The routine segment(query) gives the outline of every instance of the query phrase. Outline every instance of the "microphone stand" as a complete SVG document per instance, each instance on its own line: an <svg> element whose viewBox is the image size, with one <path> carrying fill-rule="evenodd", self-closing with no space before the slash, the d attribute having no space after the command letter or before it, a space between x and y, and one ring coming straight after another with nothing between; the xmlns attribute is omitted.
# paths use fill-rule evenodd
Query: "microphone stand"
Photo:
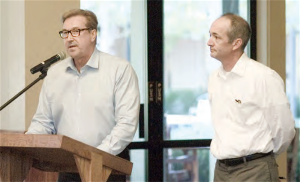
<svg viewBox="0 0 300 182"><path fill-rule="evenodd" d="M26 87L17 94L12 98L0 107L0 112L3 109L17 98L26 91L39 81L43 79L47 76L47 72L50 65L48 66L43 68L40 72L42 73L39 77Z"/></svg>

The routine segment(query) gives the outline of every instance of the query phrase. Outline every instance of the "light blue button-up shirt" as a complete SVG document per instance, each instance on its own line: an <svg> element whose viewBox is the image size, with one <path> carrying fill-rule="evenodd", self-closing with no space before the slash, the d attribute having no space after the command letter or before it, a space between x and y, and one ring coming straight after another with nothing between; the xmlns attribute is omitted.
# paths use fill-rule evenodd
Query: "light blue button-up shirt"
<svg viewBox="0 0 300 182"><path fill-rule="evenodd" d="M132 140L137 128L140 104L138 82L135 72L129 62L120 58L98 51L96 48L90 59L84 67L82 67L79 73L70 57L58 63L50 68L47 76L44 81L40 95L38 107L36 113L33 118L27 134L58 134L67 136L115 155L119 154Z"/></svg>

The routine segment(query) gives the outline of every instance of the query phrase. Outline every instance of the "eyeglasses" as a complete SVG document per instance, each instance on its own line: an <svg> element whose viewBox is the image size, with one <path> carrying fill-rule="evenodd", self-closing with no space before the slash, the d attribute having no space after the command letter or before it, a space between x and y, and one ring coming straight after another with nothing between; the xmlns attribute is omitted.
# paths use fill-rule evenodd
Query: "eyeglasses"
<svg viewBox="0 0 300 182"><path fill-rule="evenodd" d="M70 31L65 30L59 31L59 33L60 37L64 39L68 38L69 33L72 33L70 34L74 37L76 37L80 36L80 32L85 30L89 30L92 28L86 28L82 29L78 29L68 30Z"/></svg>

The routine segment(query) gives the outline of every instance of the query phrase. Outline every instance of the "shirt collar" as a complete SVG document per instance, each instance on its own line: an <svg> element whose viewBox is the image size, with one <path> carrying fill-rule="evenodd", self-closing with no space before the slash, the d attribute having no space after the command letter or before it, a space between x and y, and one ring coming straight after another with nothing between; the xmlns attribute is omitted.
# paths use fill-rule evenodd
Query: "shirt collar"
<svg viewBox="0 0 300 182"><path fill-rule="evenodd" d="M99 64L100 52L95 48L93 53L86 65L93 68L97 69L99 68Z"/></svg>
<svg viewBox="0 0 300 182"><path fill-rule="evenodd" d="M231 71L231 72L236 74L240 76L244 76L247 64L247 60L249 59L246 54L247 53L243 53L242 55L235 65Z"/></svg>
<svg viewBox="0 0 300 182"><path fill-rule="evenodd" d="M99 61L98 61L100 57L100 51L99 51L95 48L94 52L93 53L88 61L84 67L88 66L89 67L96 69L100 68L99 67ZM66 61L67 62L67 66L66 69L78 70L76 69L78 68L76 68L72 58L70 57L68 57Z"/></svg>
<svg viewBox="0 0 300 182"><path fill-rule="evenodd" d="M248 58L249 59L246 53L243 53L242 55L234 66L232 70L230 72L226 72L223 68L223 66L220 67L218 73L219 76L223 78L226 78L227 75L231 73L234 73L240 76L244 76L246 68L247 62Z"/></svg>

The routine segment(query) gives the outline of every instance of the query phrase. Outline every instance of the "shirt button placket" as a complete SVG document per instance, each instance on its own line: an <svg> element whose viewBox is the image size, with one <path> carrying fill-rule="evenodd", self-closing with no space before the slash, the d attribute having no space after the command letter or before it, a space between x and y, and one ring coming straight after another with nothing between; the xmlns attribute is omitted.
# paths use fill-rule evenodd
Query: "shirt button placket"
<svg viewBox="0 0 300 182"><path fill-rule="evenodd" d="M77 120L79 120L75 123L77 123L77 129L79 132L79 124L81 116L81 101L82 97L81 84L81 75L79 74L77 78L77 95L76 106Z"/></svg>

